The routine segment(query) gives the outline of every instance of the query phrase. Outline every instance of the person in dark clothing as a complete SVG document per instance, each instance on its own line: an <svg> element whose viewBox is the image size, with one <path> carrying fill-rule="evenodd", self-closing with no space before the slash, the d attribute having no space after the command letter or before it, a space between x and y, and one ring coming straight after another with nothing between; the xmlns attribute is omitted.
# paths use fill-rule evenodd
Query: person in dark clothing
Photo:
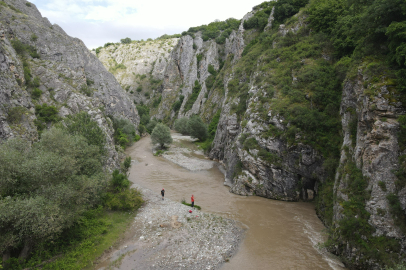
<svg viewBox="0 0 406 270"><path fill-rule="evenodd" d="M164 188L161 190L162 200L164 200L165 191Z"/></svg>
<svg viewBox="0 0 406 270"><path fill-rule="evenodd" d="M193 209L194 205L194 197L192 193L191 200L191 206Z"/></svg>

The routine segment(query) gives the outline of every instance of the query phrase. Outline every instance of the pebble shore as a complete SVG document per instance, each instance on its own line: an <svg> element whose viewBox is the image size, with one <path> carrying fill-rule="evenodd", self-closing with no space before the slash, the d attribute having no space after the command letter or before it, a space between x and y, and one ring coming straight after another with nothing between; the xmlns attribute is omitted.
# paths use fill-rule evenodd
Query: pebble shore
<svg viewBox="0 0 406 270"><path fill-rule="evenodd" d="M99 269L191 269L195 270L206 269L218 269L233 256L244 235L244 230L235 221L213 214L209 214L168 199L162 200L160 196L150 190L137 185L132 185L142 191L146 204L140 208L133 224L135 235L118 250L111 255L109 265Z"/></svg>

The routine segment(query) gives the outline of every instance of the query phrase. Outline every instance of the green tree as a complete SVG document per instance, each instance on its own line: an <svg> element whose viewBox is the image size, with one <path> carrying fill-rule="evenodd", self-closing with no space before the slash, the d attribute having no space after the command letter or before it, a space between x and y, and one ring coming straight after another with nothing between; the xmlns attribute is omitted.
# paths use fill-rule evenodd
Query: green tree
<svg viewBox="0 0 406 270"><path fill-rule="evenodd" d="M135 127L133 123L129 120L124 118L119 118L113 117L113 121L114 135L115 142L124 148L129 145L130 145L135 141L137 141L137 137L139 139L137 136Z"/></svg>
<svg viewBox="0 0 406 270"><path fill-rule="evenodd" d="M197 138L201 141L204 141L208 136L208 132L207 127L199 116L192 116L188 121L188 125L187 123L189 134L193 137Z"/></svg>
<svg viewBox="0 0 406 270"><path fill-rule="evenodd" d="M188 126L188 118L185 117L175 120L174 127L174 129L178 132L182 134L187 134L189 133Z"/></svg>
<svg viewBox="0 0 406 270"><path fill-rule="evenodd" d="M31 145L22 139L11 139L0 146L0 253L9 254L11 250L19 251L21 260L27 258L34 246L57 238L62 231L72 226L84 212L98 203L105 181L99 149L96 145L89 145L86 139L81 136L73 136L61 129L53 128L42 133L41 140Z"/></svg>
<svg viewBox="0 0 406 270"><path fill-rule="evenodd" d="M158 123L155 119L151 119L153 120L150 120L148 124L147 123L146 128L149 134L150 132L150 135L157 124Z"/></svg>
<svg viewBox="0 0 406 270"><path fill-rule="evenodd" d="M132 42L132 40L131 39L127 37L128 38L121 39L121 43L124 44L128 44Z"/></svg>
<svg viewBox="0 0 406 270"><path fill-rule="evenodd" d="M171 136L169 127L161 123L157 123L155 127L152 132L151 137L153 145L154 144L159 144L162 150L165 146L165 144L171 144L172 142L172 138Z"/></svg>
<svg viewBox="0 0 406 270"><path fill-rule="evenodd" d="M125 158L123 165L126 172L128 171L131 166L131 157L126 157L128 158Z"/></svg>
<svg viewBox="0 0 406 270"><path fill-rule="evenodd" d="M106 139L105 134L95 121L93 121L88 113L84 112L81 112L77 114L69 117L64 120L65 124L64 125L69 134L74 135L79 135L84 137L90 145L96 145L100 150L100 154L105 154L105 147Z"/></svg>

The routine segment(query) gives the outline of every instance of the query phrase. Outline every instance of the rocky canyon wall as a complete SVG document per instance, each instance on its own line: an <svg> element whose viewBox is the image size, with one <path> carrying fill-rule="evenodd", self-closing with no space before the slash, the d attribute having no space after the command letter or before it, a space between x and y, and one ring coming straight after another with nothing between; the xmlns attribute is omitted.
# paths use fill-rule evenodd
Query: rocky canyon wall
<svg viewBox="0 0 406 270"><path fill-rule="evenodd" d="M126 95L114 76L108 72L101 62L89 51L81 40L69 36L56 24L52 25L47 19L42 17L34 4L21 0L12 1L6 0L0 6L0 66L1 70L0 79L0 135L2 139L6 139L19 136L32 140L39 139L36 124L37 117L35 105L55 106L62 118L83 111L87 112L99 125L104 131L108 140L108 168L119 166L118 155L112 138L113 130L111 121L107 115L126 118L138 126L139 117L133 102ZM20 112L17 119L11 119L12 112ZM32 87L27 86L32 83Z"/></svg>

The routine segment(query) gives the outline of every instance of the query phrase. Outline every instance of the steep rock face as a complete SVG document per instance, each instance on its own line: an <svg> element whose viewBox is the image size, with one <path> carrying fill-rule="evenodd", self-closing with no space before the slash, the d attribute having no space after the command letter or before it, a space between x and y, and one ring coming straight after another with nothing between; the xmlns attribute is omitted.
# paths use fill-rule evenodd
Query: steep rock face
<svg viewBox="0 0 406 270"><path fill-rule="evenodd" d="M178 42L179 38L172 38L170 39L161 39L142 41L135 41L129 44L112 44L101 49L97 55L99 59L108 70L114 75L121 85L127 91L127 95L134 101L147 103L150 99L147 93L153 96L159 89L164 76L165 69L168 64L170 54L174 47Z"/></svg>
<svg viewBox="0 0 406 270"><path fill-rule="evenodd" d="M259 98L266 98L268 94L264 88L255 85L256 75L248 81L250 98L246 101L242 101L238 98L229 95L228 85L225 86L225 98L217 130L209 156L224 163L227 169L225 184L231 187L230 192L242 195L256 195L274 199L293 201L313 199L317 190L318 182L326 176L323 167L323 158L315 149L308 145L300 143L292 145L275 136L263 136L270 131L270 125L282 131L287 129L284 118L274 114L270 109L265 118L258 113L262 106L259 102ZM242 102L246 102L248 107L241 119L232 109Z"/></svg>
<svg viewBox="0 0 406 270"><path fill-rule="evenodd" d="M211 75L208 71L208 66L211 65L218 71L219 65L218 44L211 40L203 42L200 33L196 33L195 39L188 35L182 37L172 53L168 65L165 70L163 85L162 101L154 115L159 119L175 119L179 117L188 117L194 114L198 114L206 101L207 88L204 81ZM196 81L202 86L198 96L191 108L185 111L185 105L192 92L192 89ZM181 94L185 97L181 106L178 115L172 110L172 105Z"/></svg>
<svg viewBox="0 0 406 270"><path fill-rule="evenodd" d="M347 230L345 221L352 218L349 214L348 206L342 202L352 203L360 195L354 194L352 185L356 181L365 188L367 195L363 196L366 216L362 216L362 212L354 217L359 220L367 218L368 224L373 228L368 237L371 242L374 237L386 237L395 238L400 243L399 255L404 254L406 246L406 239L405 232L398 227L391 212L391 206L387 196L391 194L399 198L401 208L406 213L406 187L398 189L395 184L397 180L395 173L399 166L398 157L405 154L400 152L398 141L399 124L397 118L405 113L401 103L396 101L396 95L384 78L374 94L369 93L365 83L369 79L359 68L357 80L347 80L343 88L343 95L340 112L342 118L343 134L344 139L342 148L340 164L334 187L336 198L334 206L334 224L340 230ZM380 269L380 265L373 260L367 262L362 250L350 241L344 238L341 245L337 245L333 250L358 267L369 267L375 269ZM367 235L367 230L363 227L363 233ZM359 171L358 179L353 176ZM373 88L370 83L368 87Z"/></svg>
<svg viewBox="0 0 406 270"><path fill-rule="evenodd" d="M1 72L0 97L1 101L0 112L0 130L1 138L5 139L19 135L32 140L37 138L36 128L33 123L36 118L35 113L35 105L49 104L58 108L60 117L64 117L82 111L87 111L105 132L108 142L108 164L109 168L118 166L119 162L112 138L113 132L111 122L106 116L110 115L127 118L137 126L139 117L133 104L125 94L113 75L105 70L101 62L87 49L82 41L76 38L69 37L59 26L50 24L46 18L42 18L41 15L33 4L26 5L26 1L20 1L4 1L8 6L2 6L0 13L0 29L1 37L0 46ZM20 40L22 44L29 45L39 54L39 58L34 58L26 54L25 65L32 77L38 79L38 88L43 92L38 99L33 99L32 89L26 84L22 57L18 55L11 44L11 40ZM22 117L14 122L9 121L11 109L19 106L23 112Z"/></svg>

